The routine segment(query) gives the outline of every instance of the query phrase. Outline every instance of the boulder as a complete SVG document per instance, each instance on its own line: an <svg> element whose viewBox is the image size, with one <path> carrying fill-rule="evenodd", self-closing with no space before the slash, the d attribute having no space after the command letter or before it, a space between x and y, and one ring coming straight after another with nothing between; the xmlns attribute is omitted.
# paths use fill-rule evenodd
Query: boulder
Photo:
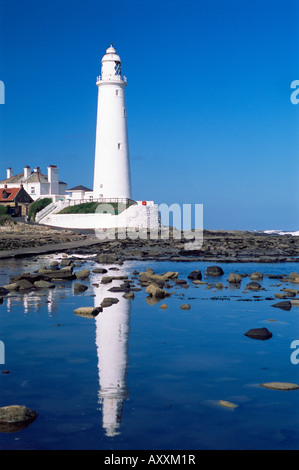
<svg viewBox="0 0 299 470"><path fill-rule="evenodd" d="M190 304L184 304L180 305L180 308L183 310L190 310L191 306L190 308Z"/></svg>
<svg viewBox="0 0 299 470"><path fill-rule="evenodd" d="M42 289L48 289L55 288L55 284L49 282L44 280L39 280L41 281L35 281L33 285L34 285L35 288Z"/></svg>
<svg viewBox="0 0 299 470"><path fill-rule="evenodd" d="M120 300L116 298L106 297L106 299L105 297L101 303L101 307L104 308L111 306L114 304L118 303L119 301Z"/></svg>
<svg viewBox="0 0 299 470"><path fill-rule="evenodd" d="M11 283L7 285L6 285L1 288L0 289L3 289L3 288L9 291L15 291L19 290L18 284L15 282L16 283ZM0 291L0 296L1 294L1 290Z"/></svg>
<svg viewBox="0 0 299 470"><path fill-rule="evenodd" d="M97 258L97 261L102 264L123 264L122 260L116 254L112 253L101 253L103 254L99 254Z"/></svg>
<svg viewBox="0 0 299 470"><path fill-rule="evenodd" d="M277 390L281 390L285 391L290 390L294 390L299 389L299 385L294 383L280 382L270 382L268 383L262 383L261 385L262 387Z"/></svg>
<svg viewBox="0 0 299 470"><path fill-rule="evenodd" d="M258 290L262 289L261 283L260 285L258 282L251 282L247 284L245 288L251 290L255 291Z"/></svg>
<svg viewBox="0 0 299 470"><path fill-rule="evenodd" d="M266 328L253 328L255 329L251 329L245 333L245 336L255 339L262 340L266 340L271 338L272 337L272 333Z"/></svg>
<svg viewBox="0 0 299 470"><path fill-rule="evenodd" d="M196 270L192 271L188 276L187 275L188 279L195 281L193 280L201 280L202 278L202 274L200 270Z"/></svg>
<svg viewBox="0 0 299 470"><path fill-rule="evenodd" d="M293 280L294 279L299 279L299 273L295 272L291 272L289 275L289 279Z"/></svg>
<svg viewBox="0 0 299 470"><path fill-rule="evenodd" d="M55 268L53 267L58 267L59 264L58 261L54 261L56 260L52 261L50 264L50 267Z"/></svg>
<svg viewBox="0 0 299 470"><path fill-rule="evenodd" d="M134 292L130 291L130 292L124 294L123 297L123 298L127 299L132 300L136 297L135 296Z"/></svg>
<svg viewBox="0 0 299 470"><path fill-rule="evenodd" d="M22 279L16 282L18 289L16 290L26 290L33 289L34 287L34 285L29 281L25 279Z"/></svg>
<svg viewBox="0 0 299 470"><path fill-rule="evenodd" d="M282 299L292 298L296 296L296 294L291 292L284 292L282 293L276 293L274 294L275 298Z"/></svg>
<svg viewBox="0 0 299 470"><path fill-rule="evenodd" d="M62 261L61 259L60 266L65 267L70 266L74 266L74 264L72 260L70 259L63 259ZM52 262L51 265L49 266L52 266Z"/></svg>
<svg viewBox="0 0 299 470"><path fill-rule="evenodd" d="M74 292L75 294L86 291L89 288L85 285L80 283L74 283Z"/></svg>
<svg viewBox="0 0 299 470"><path fill-rule="evenodd" d="M42 268L38 271L38 275L39 273L41 279L49 280L54 279L58 279L71 280L76 278L76 275L72 272L72 267L68 267L71 268L66 270L64 269L50 269Z"/></svg>
<svg viewBox="0 0 299 470"><path fill-rule="evenodd" d="M291 309L292 305L291 301L283 301L272 305L272 307L274 307L282 309L288 311Z"/></svg>
<svg viewBox="0 0 299 470"><path fill-rule="evenodd" d="M220 276L224 274L224 273L221 267L217 266L209 266L211 267L207 267L206 272L205 272L207 276Z"/></svg>
<svg viewBox="0 0 299 470"><path fill-rule="evenodd" d="M19 405L9 405L11 406L0 407L0 432L17 432L25 428L30 424L37 418L38 414L37 412L25 406Z"/></svg>
<svg viewBox="0 0 299 470"><path fill-rule="evenodd" d="M74 314L80 316L88 318L93 318L98 315L99 312L102 311L102 307L81 307L74 310Z"/></svg>
<svg viewBox="0 0 299 470"><path fill-rule="evenodd" d="M107 269L103 268L96 268L91 271L94 273L104 274L108 272Z"/></svg>
<svg viewBox="0 0 299 470"><path fill-rule="evenodd" d="M263 279L263 274L257 271L258 272L255 272L250 275L250 279L253 281L259 280Z"/></svg>
<svg viewBox="0 0 299 470"><path fill-rule="evenodd" d="M151 297L158 298L164 298L170 296L170 293L162 289L158 286L153 283L146 287L146 293L148 293Z"/></svg>
<svg viewBox="0 0 299 470"><path fill-rule="evenodd" d="M228 282L231 283L240 283L242 279L241 275L234 273L230 273L229 275Z"/></svg>
<svg viewBox="0 0 299 470"><path fill-rule="evenodd" d="M80 271L76 274L76 278L79 279L84 279L88 278L90 274L90 270L86 269Z"/></svg>

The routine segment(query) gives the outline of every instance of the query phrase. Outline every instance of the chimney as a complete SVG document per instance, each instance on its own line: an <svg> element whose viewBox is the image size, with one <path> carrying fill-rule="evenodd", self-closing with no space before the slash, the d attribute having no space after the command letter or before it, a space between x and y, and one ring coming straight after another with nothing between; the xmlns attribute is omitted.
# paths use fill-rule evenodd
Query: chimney
<svg viewBox="0 0 299 470"><path fill-rule="evenodd" d="M54 195L58 195L59 193L59 186L58 173L58 169L56 165L49 165L48 170L48 182L50 183L49 188L49 194Z"/></svg>
<svg viewBox="0 0 299 470"><path fill-rule="evenodd" d="M39 173L40 171L40 167L36 167L34 170L34 172Z"/></svg>
<svg viewBox="0 0 299 470"><path fill-rule="evenodd" d="M31 173L30 166L27 165L24 169L24 179L27 179Z"/></svg>
<svg viewBox="0 0 299 470"><path fill-rule="evenodd" d="M13 176L13 172L11 167L10 166L7 170L7 179L11 178Z"/></svg>

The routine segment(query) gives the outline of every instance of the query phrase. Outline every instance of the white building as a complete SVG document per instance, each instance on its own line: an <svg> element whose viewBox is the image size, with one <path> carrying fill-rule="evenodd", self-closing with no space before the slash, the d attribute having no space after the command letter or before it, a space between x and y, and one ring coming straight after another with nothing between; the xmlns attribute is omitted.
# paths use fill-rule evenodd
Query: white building
<svg viewBox="0 0 299 470"><path fill-rule="evenodd" d="M160 222L158 207L153 201L132 201L126 105L125 96L126 78L121 75L121 60L112 44L107 50L101 61L101 75L97 77L98 97L93 191L83 186L77 186L68 191L65 200L56 202L37 214L36 220L43 224L66 228L89 229L99 230L113 228L119 229L128 228L134 229L139 228L146 229L159 228ZM95 213L84 213L60 214L61 209L65 209L69 205L76 205L91 201L99 203ZM107 210L106 204L110 204L112 210ZM119 204L118 209L114 210L115 203Z"/></svg>
<svg viewBox="0 0 299 470"><path fill-rule="evenodd" d="M20 187L21 183L26 192L30 195L33 200L37 200L39 198L51 197L55 200L60 199L65 197L67 188L67 184L59 180L57 165L50 165L47 169L47 175L42 173L39 166L32 170L28 165L22 170L24 171L13 176L13 171L11 167L7 169L6 179L0 181L0 188L5 188L5 184L7 188L13 188Z"/></svg>

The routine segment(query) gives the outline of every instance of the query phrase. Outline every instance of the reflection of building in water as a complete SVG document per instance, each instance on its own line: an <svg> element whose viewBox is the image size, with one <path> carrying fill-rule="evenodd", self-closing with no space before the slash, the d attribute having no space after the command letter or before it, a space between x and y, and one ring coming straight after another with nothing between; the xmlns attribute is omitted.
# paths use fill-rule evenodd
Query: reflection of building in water
<svg viewBox="0 0 299 470"><path fill-rule="evenodd" d="M31 291L24 291L23 293L20 291L14 294L14 293L9 294L6 299L8 313L11 313L13 306L19 305L21 302L23 305L25 315L32 312L38 312L43 306L46 302L47 306L48 314L52 317L53 311L57 310L58 306L58 295L55 289L47 289L49 290Z"/></svg>
<svg viewBox="0 0 299 470"><path fill-rule="evenodd" d="M112 437L119 434L119 428L121 423L123 404L124 400L128 398L128 392L126 384L126 375L128 359L128 344L129 334L130 308L130 301L122 297L123 293L112 293L108 291L106 286L101 285L94 290L96 294L95 301L95 306L99 306L104 297L117 297L119 302L103 309L97 316L95 320L96 324L96 342L98 359L99 381L100 386L99 393L99 401L102 406L102 424L107 436ZM115 281L115 285L120 283Z"/></svg>

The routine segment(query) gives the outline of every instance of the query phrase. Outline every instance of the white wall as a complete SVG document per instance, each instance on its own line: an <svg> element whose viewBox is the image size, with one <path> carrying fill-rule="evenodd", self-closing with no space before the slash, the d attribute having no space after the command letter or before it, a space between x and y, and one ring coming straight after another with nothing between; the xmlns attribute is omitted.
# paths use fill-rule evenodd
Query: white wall
<svg viewBox="0 0 299 470"><path fill-rule="evenodd" d="M41 221L42 224L65 228L89 229L114 228L118 227L121 228L127 227L134 228L158 228L159 222L158 205L150 206L133 205L118 215L104 214L54 214L50 215Z"/></svg>

